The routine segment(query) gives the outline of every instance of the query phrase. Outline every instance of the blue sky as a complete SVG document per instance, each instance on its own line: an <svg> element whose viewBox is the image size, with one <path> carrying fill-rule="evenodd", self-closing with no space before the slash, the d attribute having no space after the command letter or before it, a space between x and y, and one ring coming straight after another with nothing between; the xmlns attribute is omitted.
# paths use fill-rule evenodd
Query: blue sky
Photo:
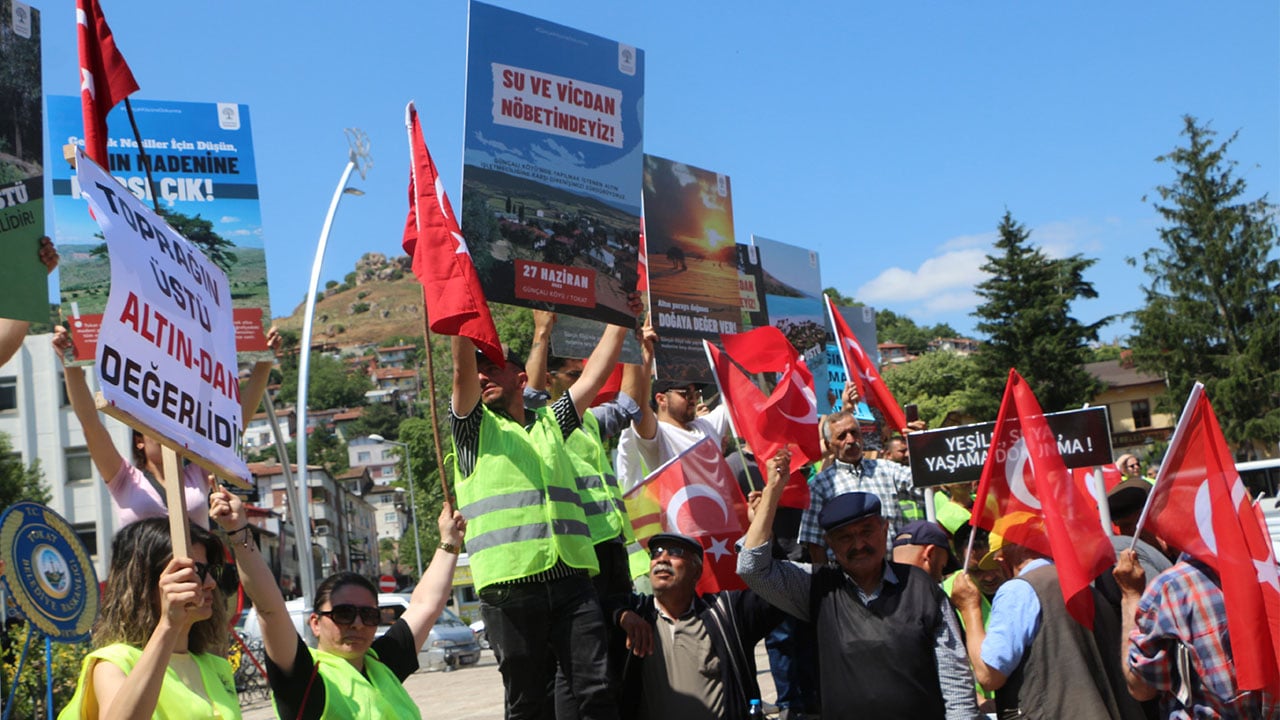
<svg viewBox="0 0 1280 720"><path fill-rule="evenodd" d="M1179 145L1184 112L1210 121L1223 137L1240 130L1231 153L1253 196L1280 191L1280 2L1260 0L1212 4L1175 0L1159 3L772 3L737 1L606 3L575 0L503 2L497 4L636 46L645 51L645 151L732 176L736 237L756 234L820 251L824 284L927 324L943 321L970 332L980 265L1006 207L1051 255L1080 252L1100 260L1089 274L1101 297L1077 306L1083 321L1136 308L1145 277L1123 261L1158 243L1159 218L1145 197L1174 176L1153 158ZM398 254L405 213L408 152L403 122L405 101L416 99L427 140L456 208L460 204L467 5L460 0L342 4L275 2L168 3L104 0L104 11L141 87L138 98L247 103L252 114L273 313L286 315L304 295L316 239L347 154L342 128L356 125L369 133L375 164L365 181L354 181L367 195L344 199L331 237L323 277L341 279L364 251ZM73 3L33 2L43 13L46 94L74 94L78 87ZM1102 333L1107 341L1128 329L1114 324Z"/></svg>

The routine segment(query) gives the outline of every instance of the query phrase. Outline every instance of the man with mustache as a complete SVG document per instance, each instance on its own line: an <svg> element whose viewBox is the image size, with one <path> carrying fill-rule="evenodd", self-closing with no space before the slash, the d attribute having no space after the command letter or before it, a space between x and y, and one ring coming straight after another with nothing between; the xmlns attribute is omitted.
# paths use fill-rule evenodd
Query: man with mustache
<svg viewBox="0 0 1280 720"><path fill-rule="evenodd" d="M746 718L750 700L760 698L753 648L784 616L752 591L740 590L698 596L695 589L703 568L703 547L697 539L673 533L659 533L649 538L651 595L634 594L625 605L611 608L615 625L627 635L628 654L622 668L621 718L643 720L693 720Z"/></svg>
<svg viewBox="0 0 1280 720"><path fill-rule="evenodd" d="M812 620L817 629L822 705L825 712L858 714L888 720L928 719L967 720L977 717L972 675L966 659L955 615L940 587L922 569L886 560L887 521L881 514L881 500L871 492L851 492L835 496L825 503L816 520L837 563L817 566L773 559L769 549L772 522L790 466L789 452L782 450L769 461L767 482L738 560L738 572L749 587L776 607L803 620Z"/></svg>

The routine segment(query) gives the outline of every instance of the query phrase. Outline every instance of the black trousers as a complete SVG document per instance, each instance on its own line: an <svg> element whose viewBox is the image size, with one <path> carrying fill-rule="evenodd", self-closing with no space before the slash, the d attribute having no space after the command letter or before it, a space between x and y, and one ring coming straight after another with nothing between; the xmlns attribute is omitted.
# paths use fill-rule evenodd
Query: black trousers
<svg viewBox="0 0 1280 720"><path fill-rule="evenodd" d="M553 720L554 702L550 691L557 665L562 669L582 720L616 720L618 715L616 703L609 689L606 654L606 627L601 609L590 580L584 573L547 582L489 586L480 593L481 610L489 640L497 658L505 689L506 717L512 720Z"/></svg>

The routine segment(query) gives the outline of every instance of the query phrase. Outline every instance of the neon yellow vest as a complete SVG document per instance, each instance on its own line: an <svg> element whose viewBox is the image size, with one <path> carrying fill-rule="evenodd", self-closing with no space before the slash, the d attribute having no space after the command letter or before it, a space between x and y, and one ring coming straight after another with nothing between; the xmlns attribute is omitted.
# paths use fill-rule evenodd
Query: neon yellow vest
<svg viewBox="0 0 1280 720"><path fill-rule="evenodd" d="M477 593L492 583L521 579L551 569L559 559L571 567L599 572L589 530L574 481L574 467L565 446L561 428L549 409L525 410L538 416L529 432L512 419L494 413L481 404L482 418L475 470L465 479L454 461L455 490L460 511L468 522L466 545Z"/></svg>
<svg viewBox="0 0 1280 720"><path fill-rule="evenodd" d="M597 544L618 537L624 526L625 510L618 510L621 503L616 477L606 455L599 433L599 425L594 415L590 412L583 414L581 427L564 440L574 467L576 485L593 543Z"/></svg>
<svg viewBox="0 0 1280 720"><path fill-rule="evenodd" d="M350 719L369 720L412 718L421 719L421 713L395 674L370 651L364 657L364 675L348 661L336 655L321 650L309 649L319 672L316 680L324 682L325 704L321 719L346 720Z"/></svg>
<svg viewBox="0 0 1280 720"><path fill-rule="evenodd" d="M959 527L969 522L971 512L951 499L944 491L937 490L934 495L935 518L950 533L954 534Z"/></svg>
<svg viewBox="0 0 1280 720"><path fill-rule="evenodd" d="M242 717L234 683L232 668L225 658L207 654L192 653L191 657L199 669L203 682L206 699L186 686L171 667L166 669L155 711L151 717L155 720L237 720ZM105 661L117 666L127 675L142 657L142 650L123 643L118 643L95 650L85 657L74 696L58 715L58 720L88 720L87 694L93 666L99 661Z"/></svg>

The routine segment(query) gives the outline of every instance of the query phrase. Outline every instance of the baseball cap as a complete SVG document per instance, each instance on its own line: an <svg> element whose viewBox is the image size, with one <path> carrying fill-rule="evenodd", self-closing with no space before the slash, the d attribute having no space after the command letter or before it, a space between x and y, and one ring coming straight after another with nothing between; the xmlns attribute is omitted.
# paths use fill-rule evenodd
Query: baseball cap
<svg viewBox="0 0 1280 720"><path fill-rule="evenodd" d="M934 545L949 550L948 538L940 526L926 520L917 520L902 526L893 540L893 548L908 545Z"/></svg>

